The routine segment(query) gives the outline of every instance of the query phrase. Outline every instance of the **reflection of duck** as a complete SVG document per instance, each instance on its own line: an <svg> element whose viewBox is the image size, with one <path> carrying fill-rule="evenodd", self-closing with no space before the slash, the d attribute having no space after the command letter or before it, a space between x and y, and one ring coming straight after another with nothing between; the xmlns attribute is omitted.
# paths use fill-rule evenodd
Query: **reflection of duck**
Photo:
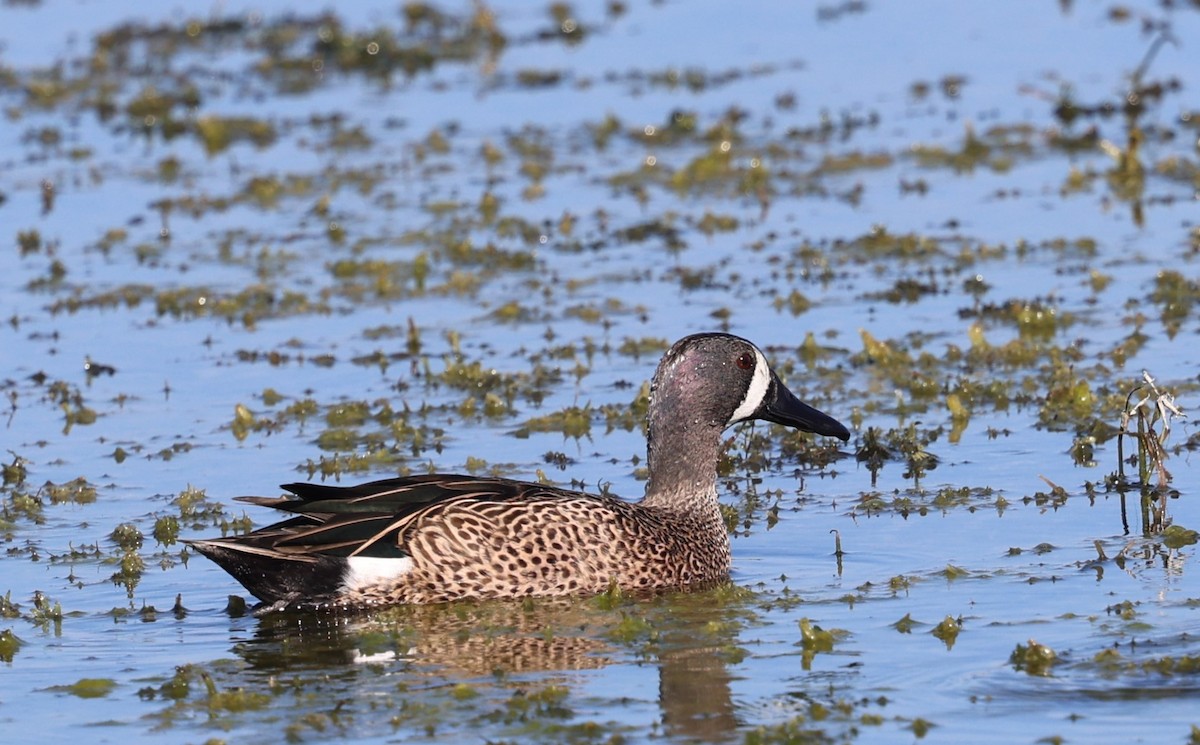
<svg viewBox="0 0 1200 745"><path fill-rule="evenodd" d="M605 641L617 619L588 600L577 598L545 598L523 603L498 600L470 601L449 606L443 604L399 606L359 616L301 612L270 613L261 618L254 642L242 648L242 656L256 663L278 664L283 669L306 659L321 663L391 664L401 662L458 676L486 676L532 672L585 670L601 668L610 663L613 646ZM273 646L276 642L287 646L286 653Z"/></svg>
<svg viewBox="0 0 1200 745"><path fill-rule="evenodd" d="M684 337L663 356L652 381L648 418L648 485L640 503L505 479L436 475L389 479L347 488L310 483L284 485L295 497L243 499L297 515L244 536L194 541L190 544L227 570L268 607L431 603L456 599L597 594L614 585L627 590L700 587L726 578L730 566L728 537L716 497L716 470L723 430L734 424L756 418L847 440L850 434L842 424L800 401L784 386L759 349L746 340L726 334L712 333Z"/></svg>
<svg viewBox="0 0 1200 745"><path fill-rule="evenodd" d="M659 685L656 706L666 734L710 741L726 737L738 727L731 691L730 656L739 657L739 637L744 623L755 616L745 603L750 594L723 585L704 592L621 600L562 597L399 606L356 615L295 612L271 613L259 619L252 638L238 643L235 652L263 677L300 676L305 668L317 670L327 698L371 698L364 691L393 689L377 685L383 678L400 675L406 697L435 709L463 683L482 697L479 709L485 710L514 692L536 690L546 685L585 686L587 697L608 696L613 707L636 703L642 680L657 667ZM603 708L603 698L588 699ZM597 688L588 681L610 683Z"/></svg>

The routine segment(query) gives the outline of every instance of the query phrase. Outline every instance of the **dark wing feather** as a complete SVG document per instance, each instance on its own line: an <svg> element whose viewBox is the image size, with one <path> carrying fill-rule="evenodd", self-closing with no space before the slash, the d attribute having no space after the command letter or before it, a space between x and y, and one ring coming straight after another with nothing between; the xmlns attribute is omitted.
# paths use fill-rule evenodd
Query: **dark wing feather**
<svg viewBox="0 0 1200 745"><path fill-rule="evenodd" d="M296 496L275 498L257 497L240 497L243 501L301 514L327 513L332 514L367 513L372 514L386 513L399 517L433 503L449 499L472 497L503 501L521 497L545 488L537 484L498 478L484 478L447 474L427 475L386 479L350 486L340 486L300 482L285 484L280 487Z"/></svg>
<svg viewBox="0 0 1200 745"><path fill-rule="evenodd" d="M452 501L505 501L553 496L578 496L582 494L554 489L530 482L449 474L434 474L380 480L352 486L300 483L284 484L282 488L292 493L293 497L238 497L243 501L295 514L294 518L227 541L273 550L292 558L313 553L343 557L358 555L393 558L405 555L397 537L412 519L426 509Z"/></svg>

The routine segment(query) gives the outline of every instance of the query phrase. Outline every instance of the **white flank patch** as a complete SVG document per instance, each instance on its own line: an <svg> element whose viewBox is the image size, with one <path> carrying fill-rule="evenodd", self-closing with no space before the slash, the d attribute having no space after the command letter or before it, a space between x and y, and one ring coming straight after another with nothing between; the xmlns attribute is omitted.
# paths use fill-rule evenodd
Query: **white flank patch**
<svg viewBox="0 0 1200 745"><path fill-rule="evenodd" d="M382 558L359 556L352 556L347 559L348 566L343 583L344 590L348 592L363 590L367 588L392 581L409 572L414 567L411 558Z"/></svg>
<svg viewBox="0 0 1200 745"><path fill-rule="evenodd" d="M770 369L766 360L759 350L754 349L756 359L753 377L748 387L743 401L735 411L726 426L748 419L760 408L769 389L771 381Z"/></svg>

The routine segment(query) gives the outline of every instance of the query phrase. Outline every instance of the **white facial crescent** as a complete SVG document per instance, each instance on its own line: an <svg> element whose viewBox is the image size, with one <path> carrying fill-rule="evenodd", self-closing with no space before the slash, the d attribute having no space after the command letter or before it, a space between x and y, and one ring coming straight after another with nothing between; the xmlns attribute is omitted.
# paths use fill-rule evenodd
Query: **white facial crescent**
<svg viewBox="0 0 1200 745"><path fill-rule="evenodd" d="M726 426L748 419L760 408L771 384L771 375L769 365L760 351L755 347L755 364L753 377L747 389L743 400L731 417Z"/></svg>

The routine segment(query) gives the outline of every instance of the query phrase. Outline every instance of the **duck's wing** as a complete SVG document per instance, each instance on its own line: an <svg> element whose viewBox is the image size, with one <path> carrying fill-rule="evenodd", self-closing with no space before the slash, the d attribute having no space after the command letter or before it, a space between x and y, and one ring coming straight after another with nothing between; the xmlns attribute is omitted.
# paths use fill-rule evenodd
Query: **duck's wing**
<svg viewBox="0 0 1200 745"><path fill-rule="evenodd" d="M455 504L471 502L505 503L586 496L530 482L449 474L434 474L380 480L352 486L341 486L312 483L292 483L281 486L293 496L268 497L246 496L237 500L292 513L294 517L242 535L214 539L196 540L186 542L224 566L222 559L232 552L295 562L316 562L324 558L344 558L355 556L378 558L402 558L406 556L401 535L405 528L427 511Z"/></svg>
<svg viewBox="0 0 1200 745"><path fill-rule="evenodd" d="M380 480L353 486L338 486L308 483L294 483L281 486L295 496L272 498L248 497L241 500L297 514L301 516L250 534L244 539L267 538L275 551L296 555L317 553L329 556L350 557L398 558L405 555L401 533L419 516L430 510L467 502L510 502L580 495L529 482L448 474L436 474Z"/></svg>

